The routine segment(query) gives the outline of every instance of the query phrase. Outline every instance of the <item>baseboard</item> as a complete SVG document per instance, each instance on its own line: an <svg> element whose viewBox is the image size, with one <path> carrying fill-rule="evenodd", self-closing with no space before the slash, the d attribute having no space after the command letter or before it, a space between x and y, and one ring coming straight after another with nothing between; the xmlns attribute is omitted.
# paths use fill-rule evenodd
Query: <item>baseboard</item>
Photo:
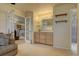
<svg viewBox="0 0 79 59"><path fill-rule="evenodd" d="M53 46L53 48L57 48L64 49L70 50L70 48L68 48L57 46Z"/></svg>
<svg viewBox="0 0 79 59"><path fill-rule="evenodd" d="M25 40L26 43L31 43L31 41L29 40Z"/></svg>

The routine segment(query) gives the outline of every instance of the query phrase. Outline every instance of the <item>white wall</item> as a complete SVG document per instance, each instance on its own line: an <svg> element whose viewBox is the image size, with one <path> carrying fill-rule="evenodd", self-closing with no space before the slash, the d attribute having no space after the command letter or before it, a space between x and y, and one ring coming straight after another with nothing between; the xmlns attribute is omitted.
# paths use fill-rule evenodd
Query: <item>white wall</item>
<svg viewBox="0 0 79 59"><path fill-rule="evenodd" d="M6 25L5 14L3 11L0 11L0 32L6 33Z"/></svg>
<svg viewBox="0 0 79 59"><path fill-rule="evenodd" d="M69 19L70 15L69 17L70 14L69 13L70 9L76 8L76 4L58 4L60 5L56 5L54 8L54 12L53 10L54 14L54 32L53 35L54 33L53 43L54 47L59 48L70 49L70 44L71 46L70 39L70 17ZM55 19L55 15L60 14L64 14L62 13L67 13L67 15L66 20L69 22L65 23L60 23L56 24L55 21L56 20L58 19L56 17ZM60 17L59 16L58 21L59 19L60 18L60 20L64 19L61 17Z"/></svg>
<svg viewBox="0 0 79 59"><path fill-rule="evenodd" d="M12 6L7 4L0 4L0 9L1 7L0 12L0 32L7 33L8 33L9 29L13 30L13 24L8 21L12 19L10 18L14 19L12 18L13 16L14 15L24 16L26 15L22 12L16 9ZM12 14L13 14L13 15L12 15Z"/></svg>

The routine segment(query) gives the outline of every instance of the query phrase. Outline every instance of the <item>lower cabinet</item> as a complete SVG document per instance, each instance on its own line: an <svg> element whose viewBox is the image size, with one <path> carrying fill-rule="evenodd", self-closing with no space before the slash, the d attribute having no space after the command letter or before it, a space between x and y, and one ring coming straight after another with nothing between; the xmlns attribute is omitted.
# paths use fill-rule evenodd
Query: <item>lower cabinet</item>
<svg viewBox="0 0 79 59"><path fill-rule="evenodd" d="M46 32L46 44L51 45L53 45L53 33L52 32L48 32L47 34Z"/></svg>
<svg viewBox="0 0 79 59"><path fill-rule="evenodd" d="M39 36L40 36L40 40L39 43L45 44L46 42L46 36L44 32L41 32Z"/></svg>
<svg viewBox="0 0 79 59"><path fill-rule="evenodd" d="M35 32L34 35L34 42L37 43L45 44L49 45L53 45L53 32Z"/></svg>
<svg viewBox="0 0 79 59"><path fill-rule="evenodd" d="M34 41L35 43L39 43L40 41L40 35L39 34L41 33L35 32L34 33Z"/></svg>

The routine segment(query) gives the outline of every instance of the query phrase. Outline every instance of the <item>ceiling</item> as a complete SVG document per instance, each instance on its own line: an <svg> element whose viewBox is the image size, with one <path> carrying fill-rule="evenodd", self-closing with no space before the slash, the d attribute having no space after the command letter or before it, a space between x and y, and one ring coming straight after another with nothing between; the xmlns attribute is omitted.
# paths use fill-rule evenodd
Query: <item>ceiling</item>
<svg viewBox="0 0 79 59"><path fill-rule="evenodd" d="M45 8L52 7L52 8L57 5L60 5L60 3L17 3L14 5L13 6L15 8L23 12L29 11L33 11L34 9L34 12L37 8L37 10L41 8L39 7ZM4 3L2 4L0 3L1 8L2 6L7 4L12 6L11 4L9 3Z"/></svg>
<svg viewBox="0 0 79 59"><path fill-rule="evenodd" d="M41 7L50 6L54 6L56 4L50 3L16 3L14 6L15 8L20 10L24 12L28 11L32 11L39 8L41 5Z"/></svg>

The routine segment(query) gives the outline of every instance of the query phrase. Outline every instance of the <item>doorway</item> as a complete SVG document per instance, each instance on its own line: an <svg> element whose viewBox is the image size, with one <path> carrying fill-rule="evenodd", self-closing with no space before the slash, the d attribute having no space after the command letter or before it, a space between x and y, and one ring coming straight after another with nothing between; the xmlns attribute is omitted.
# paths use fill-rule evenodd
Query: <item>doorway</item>
<svg viewBox="0 0 79 59"><path fill-rule="evenodd" d="M25 18L21 16L15 15L14 18L14 36L15 40L19 42L20 43L24 43L25 41Z"/></svg>

